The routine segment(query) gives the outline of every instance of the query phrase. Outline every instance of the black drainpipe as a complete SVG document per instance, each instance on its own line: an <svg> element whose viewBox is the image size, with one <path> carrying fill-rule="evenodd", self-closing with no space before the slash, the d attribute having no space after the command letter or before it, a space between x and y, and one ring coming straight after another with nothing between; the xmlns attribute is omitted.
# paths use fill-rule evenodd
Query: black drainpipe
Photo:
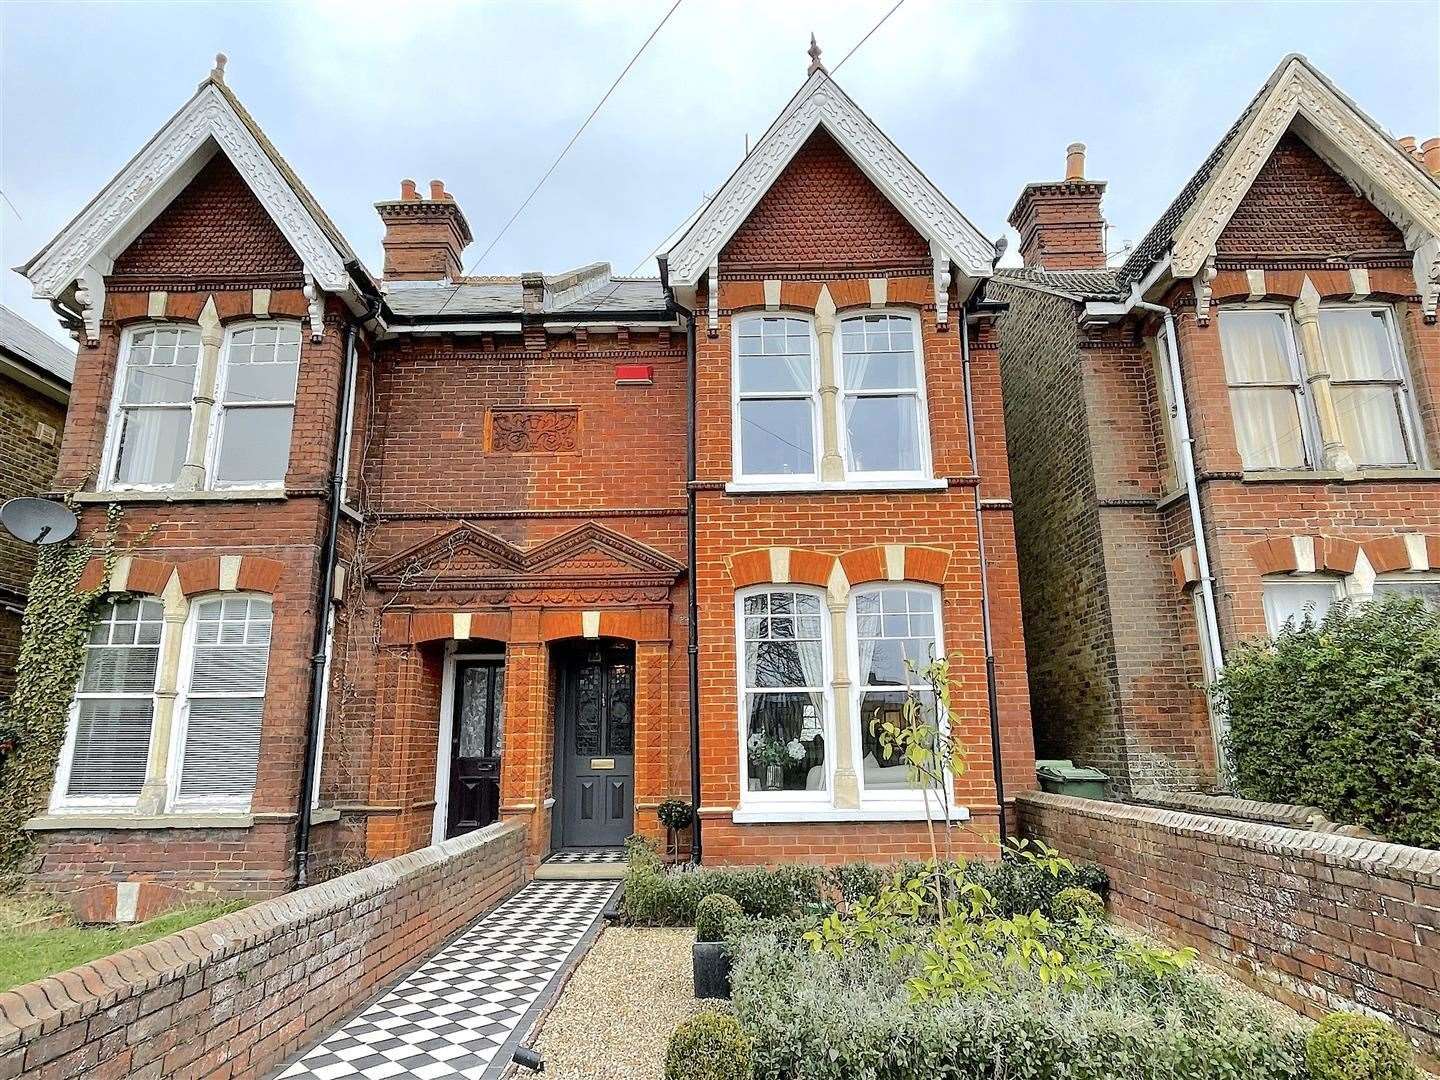
<svg viewBox="0 0 1440 1080"><path fill-rule="evenodd" d="M701 798L699 677L698 608L696 563L697 559L697 494L694 486L697 478L696 433L696 377L697 371L695 322L692 313L687 313L686 347L687 351L687 409L687 501L688 681L691 791L694 810L691 861L698 864L702 859L702 827L700 815Z"/></svg>
<svg viewBox="0 0 1440 1080"><path fill-rule="evenodd" d="M346 464L343 460L345 430L352 407L353 374L357 359L356 337L359 329L354 321L346 325L340 403L336 427L332 469L328 487L329 513L322 557L312 654L309 704L297 826L295 884L300 889L306 885L312 820L312 794L319 765L319 735L327 657L331 646L329 630L338 552L338 537L341 512L341 492Z"/></svg>
<svg viewBox="0 0 1440 1080"><path fill-rule="evenodd" d="M962 344L962 369L968 449L971 464L977 478L973 488L981 587L981 608L986 669L988 710L992 757L996 788L1000 842L1003 847L1010 840L1006 816L1001 738L999 722L995 660L993 647L983 511L980 487L980 468L978 460L973 408L968 320L973 301L979 298L979 289L967 302L960 313Z"/></svg>

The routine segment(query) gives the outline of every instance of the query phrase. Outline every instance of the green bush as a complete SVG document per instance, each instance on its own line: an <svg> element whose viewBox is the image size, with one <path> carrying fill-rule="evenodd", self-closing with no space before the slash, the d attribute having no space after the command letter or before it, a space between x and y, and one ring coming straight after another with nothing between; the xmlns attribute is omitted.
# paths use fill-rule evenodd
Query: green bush
<svg viewBox="0 0 1440 1080"><path fill-rule="evenodd" d="M1306 1045L1306 1058L1313 1080L1411 1080L1418 1077L1410 1045L1398 1029L1384 1021L1354 1013L1337 1012L1329 1015L1311 1032Z"/></svg>
<svg viewBox="0 0 1440 1080"><path fill-rule="evenodd" d="M797 865L763 868L664 867L651 846L631 840L622 905L629 924L644 926L693 926L701 899L716 894L733 898L746 915L763 918L791 917L820 904L822 875L817 867Z"/></svg>
<svg viewBox="0 0 1440 1080"><path fill-rule="evenodd" d="M1252 643L1234 650L1214 687L1216 704L1229 718L1229 748L1238 793L1258 800L1316 806L1334 821L1359 824L1401 843L1440 848L1440 616L1416 600L1390 597L1356 607L1339 603L1318 625L1308 621L1286 627L1273 642Z"/></svg>
<svg viewBox="0 0 1440 1080"><path fill-rule="evenodd" d="M703 1011L684 1021L678 1026L669 1043L664 1076L665 1080L750 1080L752 1059L750 1039L732 1014L713 1011Z"/></svg>
<svg viewBox="0 0 1440 1080"><path fill-rule="evenodd" d="M1066 923L1078 922L1083 916L1095 921L1103 921L1106 916L1105 900L1097 893L1084 887L1070 887L1063 890L1057 894L1051 906L1050 914L1056 921Z"/></svg>
<svg viewBox="0 0 1440 1080"><path fill-rule="evenodd" d="M997 991L916 1003L905 981L923 969L923 954L906 957L888 950L856 949L840 956L798 948L785 934L751 932L735 944L732 980L736 1016L753 1042L754 1080L915 1080L920 1077L1039 1080L1305 1080L1305 1024L1292 1013L1190 968L1157 979L1142 968L1118 965L1117 976L1102 988L1071 989L1016 978L1001 949L989 961L1000 987Z"/></svg>
<svg viewBox="0 0 1440 1080"><path fill-rule="evenodd" d="M695 922L697 941L708 943L724 941L729 935L731 928L744 918L744 913L739 903L732 897L721 894L712 894L704 897L697 906Z"/></svg>

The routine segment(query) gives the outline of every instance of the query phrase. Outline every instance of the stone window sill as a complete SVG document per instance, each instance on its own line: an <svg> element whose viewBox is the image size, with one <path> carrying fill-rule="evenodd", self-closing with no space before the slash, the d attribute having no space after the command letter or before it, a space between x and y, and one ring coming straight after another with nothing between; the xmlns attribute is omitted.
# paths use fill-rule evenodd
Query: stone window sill
<svg viewBox="0 0 1440 1080"><path fill-rule="evenodd" d="M180 829L249 828L255 823L255 815L248 813L179 813L156 815L140 815L123 813L98 811L94 812L58 812L39 815L25 822L23 828L28 831L91 830L157 830Z"/></svg>
<svg viewBox="0 0 1440 1080"><path fill-rule="evenodd" d="M1294 483L1415 482L1422 482L1440 480L1440 470L1407 468L1403 469L1363 469L1353 473L1347 473L1331 470L1256 470L1243 472L1241 478L1243 483Z"/></svg>
<svg viewBox="0 0 1440 1080"><path fill-rule="evenodd" d="M837 482L823 482L814 480L766 482L757 481L753 482L742 481L726 483L724 491L728 494L821 494L855 492L914 492L943 490L948 487L948 480L943 477L930 479L860 480Z"/></svg>
<svg viewBox="0 0 1440 1080"><path fill-rule="evenodd" d="M264 488L246 489L232 489L197 491L155 490L129 490L74 493L74 501L81 504L223 502L283 501L288 497L282 488Z"/></svg>
<svg viewBox="0 0 1440 1080"><path fill-rule="evenodd" d="M735 824L791 823L901 822L924 821L927 816L924 807L863 807L859 808L797 807L791 808L772 807L756 808L737 808L729 814ZM950 807L949 822L954 823L968 821L971 815L968 807ZM937 811L932 820L942 820Z"/></svg>

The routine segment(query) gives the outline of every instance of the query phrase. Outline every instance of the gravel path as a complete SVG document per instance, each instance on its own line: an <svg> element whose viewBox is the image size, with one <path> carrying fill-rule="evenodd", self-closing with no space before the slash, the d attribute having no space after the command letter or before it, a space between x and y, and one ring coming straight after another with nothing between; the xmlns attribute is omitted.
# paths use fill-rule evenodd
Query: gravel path
<svg viewBox="0 0 1440 1080"><path fill-rule="evenodd" d="M691 981L692 929L650 929L607 927L576 970L546 1020L535 1046L546 1057L545 1077L554 1080L661 1080L668 1041L676 1026L698 1008Z"/></svg>

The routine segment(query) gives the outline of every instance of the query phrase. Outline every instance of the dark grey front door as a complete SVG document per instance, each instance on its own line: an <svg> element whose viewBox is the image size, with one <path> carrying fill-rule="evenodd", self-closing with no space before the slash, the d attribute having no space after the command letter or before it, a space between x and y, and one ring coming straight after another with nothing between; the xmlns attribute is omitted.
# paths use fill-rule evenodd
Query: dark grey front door
<svg viewBox="0 0 1440 1080"><path fill-rule="evenodd" d="M504 664L502 659L469 659L461 657L456 660L454 714L450 752L451 758L446 837L453 837L491 824L498 819L500 763L503 744Z"/></svg>
<svg viewBox="0 0 1440 1080"><path fill-rule="evenodd" d="M560 812L557 847L619 846L633 832L634 648L629 643L596 641L556 649L560 671L557 734L562 741L563 753L557 755Z"/></svg>

